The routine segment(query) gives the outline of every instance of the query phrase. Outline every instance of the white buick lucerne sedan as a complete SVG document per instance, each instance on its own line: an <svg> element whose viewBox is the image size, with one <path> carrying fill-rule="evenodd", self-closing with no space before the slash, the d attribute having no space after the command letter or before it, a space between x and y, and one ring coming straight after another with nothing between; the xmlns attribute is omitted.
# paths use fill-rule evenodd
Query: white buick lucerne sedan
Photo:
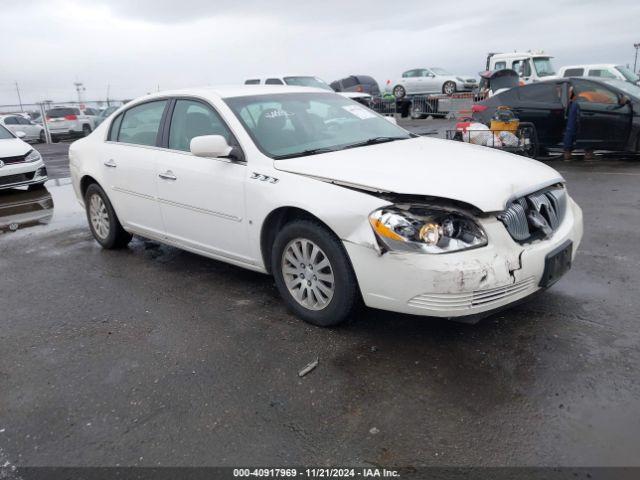
<svg viewBox="0 0 640 480"><path fill-rule="evenodd" d="M75 193L87 212L89 226L98 243L109 249L125 247L135 234L272 276L287 306L301 318L316 325L331 326L348 319L361 303L374 308L419 315L473 320L552 285L569 269L582 235L582 211L568 194L561 174L539 162L479 146L415 136L359 104L337 94L304 87L244 86L158 93L129 102L87 137L72 144L69 155Z"/></svg>

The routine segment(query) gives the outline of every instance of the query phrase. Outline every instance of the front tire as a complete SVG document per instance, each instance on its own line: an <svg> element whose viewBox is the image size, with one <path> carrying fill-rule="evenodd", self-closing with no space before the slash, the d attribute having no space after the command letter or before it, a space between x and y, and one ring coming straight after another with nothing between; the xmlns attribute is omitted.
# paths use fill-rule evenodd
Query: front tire
<svg viewBox="0 0 640 480"><path fill-rule="evenodd" d="M456 91L456 86L455 82L451 81L448 81L443 84L442 91L445 94L450 96L454 94Z"/></svg>
<svg viewBox="0 0 640 480"><path fill-rule="evenodd" d="M297 316L307 322L317 326L326 327L334 326L344 322L350 318L359 306L360 298L358 284L349 259L340 240L329 230L318 222L307 220L296 220L286 225L278 234L272 247L271 267L278 290L289 309Z"/></svg>
<svg viewBox="0 0 640 480"><path fill-rule="evenodd" d="M92 234L98 243L105 249L118 249L126 247L133 236L124 230L118 219L112 206L104 190L98 185L94 183L88 186L84 199L87 217Z"/></svg>
<svg viewBox="0 0 640 480"><path fill-rule="evenodd" d="M82 135L83 137L87 137L92 131L90 125L84 124L82 128Z"/></svg>

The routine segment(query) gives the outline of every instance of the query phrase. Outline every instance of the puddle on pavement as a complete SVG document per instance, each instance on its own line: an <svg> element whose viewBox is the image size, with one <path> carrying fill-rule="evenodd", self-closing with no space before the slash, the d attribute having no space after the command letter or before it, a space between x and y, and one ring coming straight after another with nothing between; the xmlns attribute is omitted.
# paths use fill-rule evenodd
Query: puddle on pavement
<svg viewBox="0 0 640 480"><path fill-rule="evenodd" d="M6 233L33 226L50 223L54 212L54 202L50 191L45 186L37 189L32 190L16 188L0 190L0 232Z"/></svg>
<svg viewBox="0 0 640 480"><path fill-rule="evenodd" d="M13 188L0 190L0 242L16 239L24 234L29 235L37 233L44 233L56 230L64 230L86 226L86 216L77 201L69 178L59 180L50 180L41 188L30 190L26 188Z"/></svg>

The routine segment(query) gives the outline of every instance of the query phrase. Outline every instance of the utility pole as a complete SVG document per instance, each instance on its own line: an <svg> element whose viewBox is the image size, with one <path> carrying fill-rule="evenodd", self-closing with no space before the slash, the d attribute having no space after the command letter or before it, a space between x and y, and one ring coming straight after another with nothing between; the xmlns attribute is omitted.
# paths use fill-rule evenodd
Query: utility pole
<svg viewBox="0 0 640 480"><path fill-rule="evenodd" d="M634 73L638 74L637 73L637 67L638 51L640 48L640 43L636 43L634 44L635 52L634 69Z"/></svg>
<svg viewBox="0 0 640 480"><path fill-rule="evenodd" d="M20 92L18 83L16 80L15 84L18 98L20 106L20 110L22 113L23 109L23 105L22 104Z"/></svg>

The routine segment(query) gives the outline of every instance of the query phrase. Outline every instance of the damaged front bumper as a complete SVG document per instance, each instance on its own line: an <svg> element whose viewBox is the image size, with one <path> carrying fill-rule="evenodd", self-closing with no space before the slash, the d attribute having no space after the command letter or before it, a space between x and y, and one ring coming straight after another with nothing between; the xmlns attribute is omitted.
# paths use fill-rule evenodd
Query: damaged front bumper
<svg viewBox="0 0 640 480"><path fill-rule="evenodd" d="M526 245L519 244L512 239L501 222L494 217L483 219L481 223L488 237L488 245L481 248L439 255L402 252L388 252L381 255L371 247L349 242L344 243L356 273L365 304L370 307L403 313L446 318L470 317L476 321L495 310L517 302L541 289L540 282L544 272L546 255L567 241L573 242L572 258L576 254L583 232L581 208L569 198L565 218L551 238Z"/></svg>

